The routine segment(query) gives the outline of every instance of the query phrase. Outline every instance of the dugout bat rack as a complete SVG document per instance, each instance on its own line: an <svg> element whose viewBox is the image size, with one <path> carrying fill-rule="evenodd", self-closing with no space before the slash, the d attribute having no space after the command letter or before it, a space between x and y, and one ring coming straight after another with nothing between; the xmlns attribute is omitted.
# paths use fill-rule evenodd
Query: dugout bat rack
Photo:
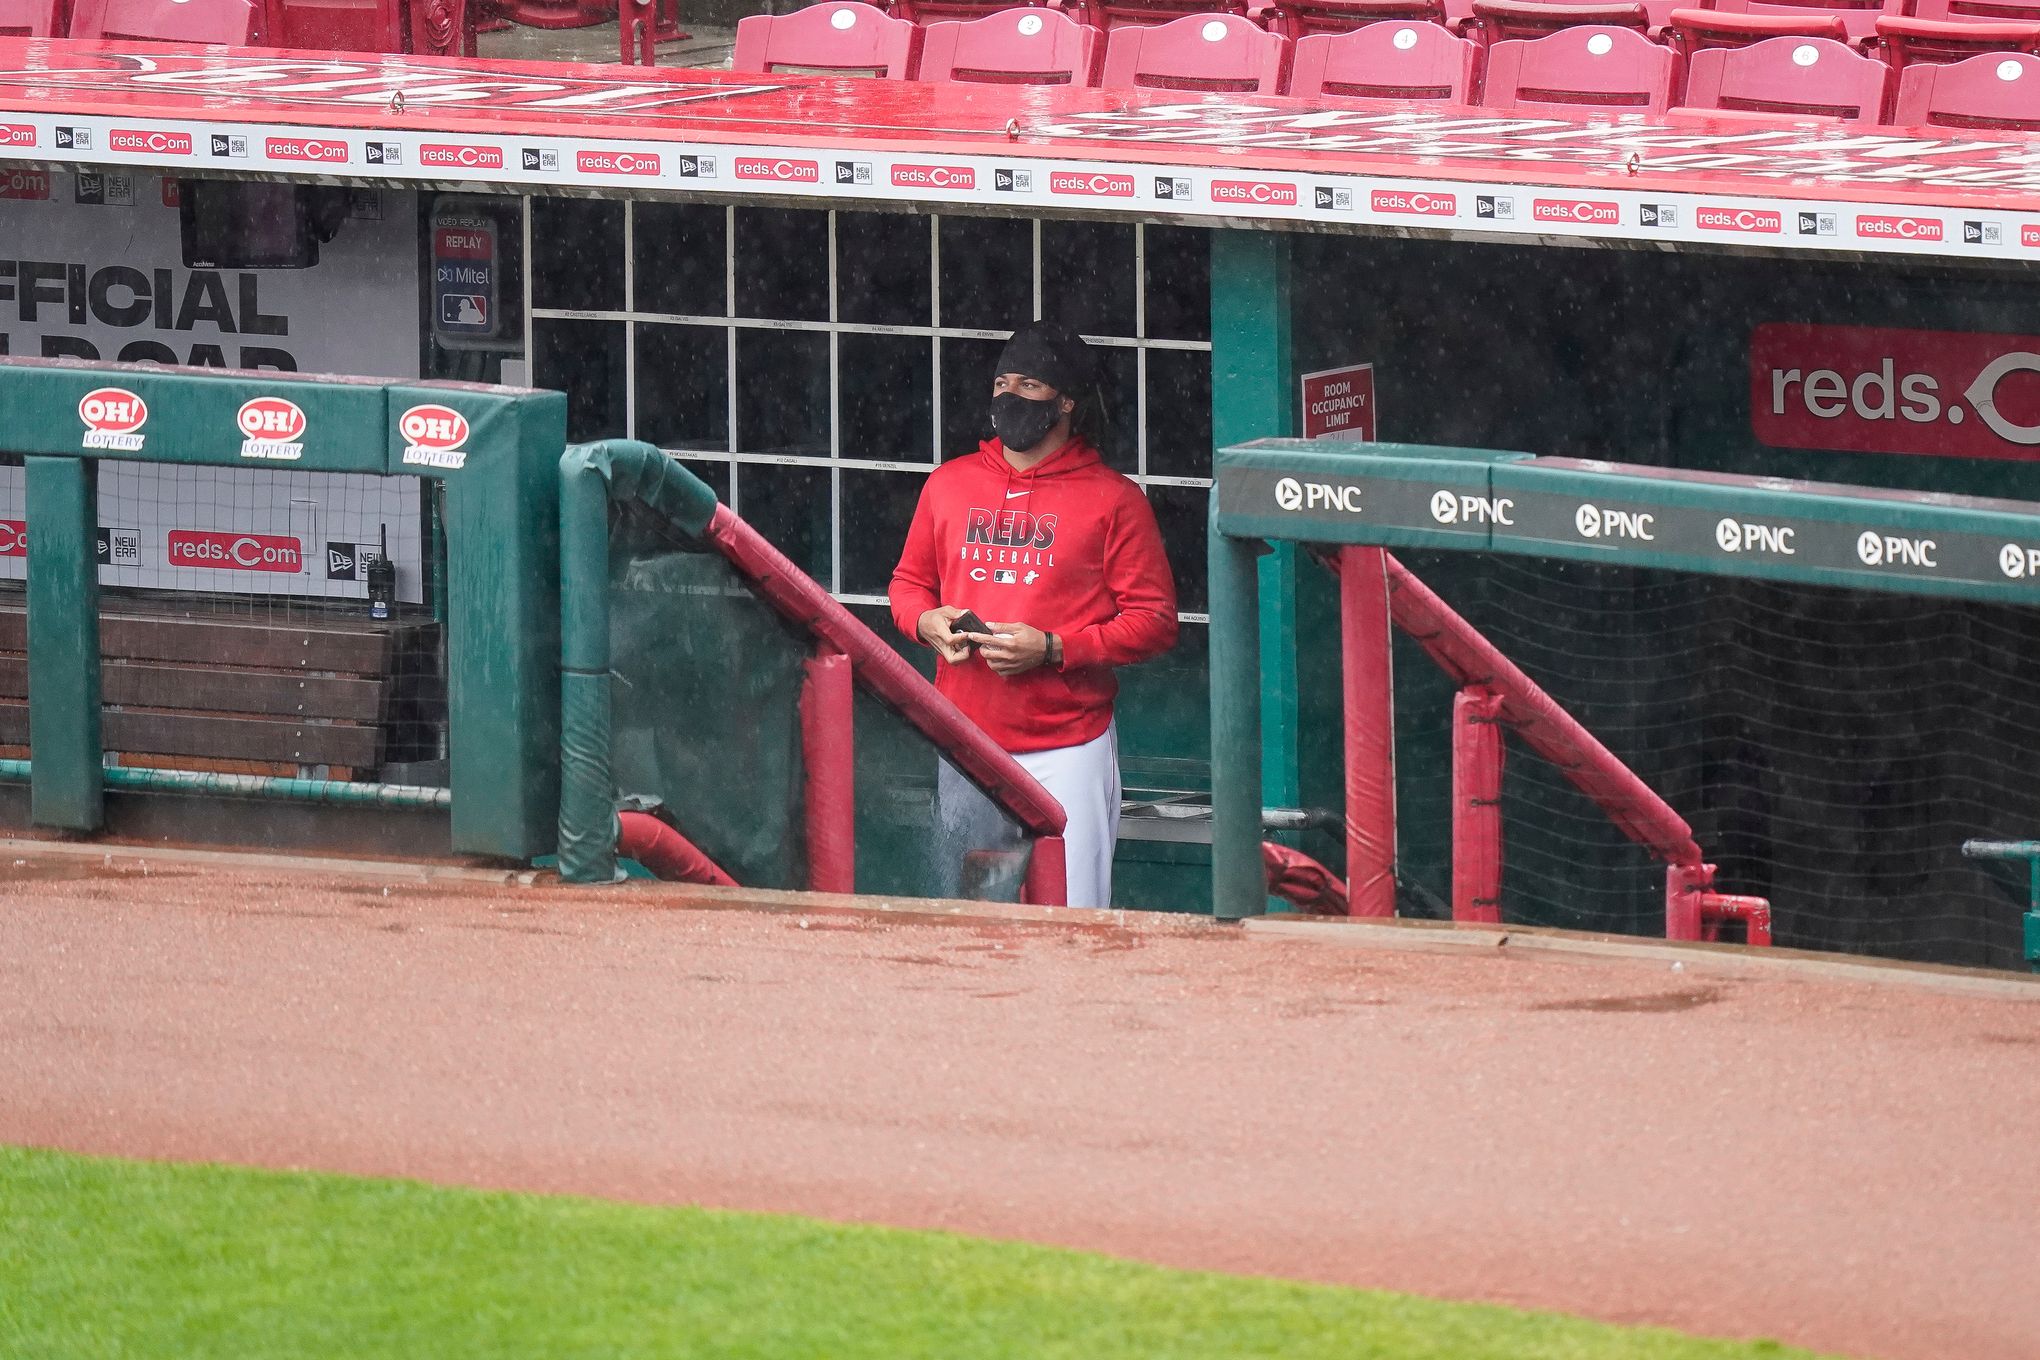
<svg viewBox="0 0 2040 1360"><path fill-rule="evenodd" d="M1718 918L1743 919L1751 943L1768 942L1769 904L1712 892L1712 873L1684 820L1386 551L1396 547L1474 550L2029 605L2040 603L2040 504L1749 477L1488 451L1321 440L1265 440L1218 451L1210 507L1214 915L1227 920L1259 913L1267 900L1261 852L1260 588L1257 561L1274 541L1310 544L1340 576L1345 710L1349 912L1382 917L1395 913L1395 807L1390 623L1407 630L1462 687L1454 709L1454 918L1499 920L1501 723L1554 763L1628 835L1667 864L1667 937L1701 939Z"/></svg>
<svg viewBox="0 0 2040 1360"><path fill-rule="evenodd" d="M261 371L216 371L69 360L0 359L0 449L24 456L28 533L27 568L31 820L39 825L90 833L104 824L104 794L95 477L98 460L422 477L445 482L449 799L378 797L373 785L342 798L346 785L306 788L314 781L278 780L226 790L275 797L449 806L453 851L522 860L553 850L558 791L557 574L556 468L565 440L566 402L561 393L447 382L407 382ZM287 438L250 439L243 412L281 402L299 413Z"/></svg>

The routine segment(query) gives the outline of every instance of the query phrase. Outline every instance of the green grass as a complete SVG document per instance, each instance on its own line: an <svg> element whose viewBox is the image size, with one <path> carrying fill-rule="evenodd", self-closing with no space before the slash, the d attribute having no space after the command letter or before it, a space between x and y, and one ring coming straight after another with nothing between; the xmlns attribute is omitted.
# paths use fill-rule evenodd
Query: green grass
<svg viewBox="0 0 2040 1360"><path fill-rule="evenodd" d="M1282 1357L1286 1360L1482 1360L1706 1360L1806 1354L1773 1344L1706 1341L1549 1315L1286 1282L1164 1270L1081 1253L931 1233L834 1225L794 1218L447 1189L409 1182L90 1159L38 1150L0 1148L0 1356L30 1360L210 1357L403 1357L825 1357L829 1360L993 1357Z"/></svg>

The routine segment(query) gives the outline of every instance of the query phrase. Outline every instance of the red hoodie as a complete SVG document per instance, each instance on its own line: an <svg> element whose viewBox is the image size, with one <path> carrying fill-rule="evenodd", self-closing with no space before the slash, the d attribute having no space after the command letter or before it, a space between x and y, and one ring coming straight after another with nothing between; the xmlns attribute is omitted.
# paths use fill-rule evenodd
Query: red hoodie
<svg viewBox="0 0 2040 1360"><path fill-rule="evenodd" d="M1062 668L1044 665L1014 677L999 677L975 652L962 664L937 663L936 687L1010 752L1028 752L1081 744L1100 736L1110 723L1117 684L1110 667L1145 660L1172 647L1177 637L1176 593L1153 512L1133 481L1105 466L1090 445L1075 439L1025 472L1014 470L996 439L935 469L924 486L889 593L894 622L912 640L923 612L942 605L970 608L986 622L1023 622L1061 637Z"/></svg>

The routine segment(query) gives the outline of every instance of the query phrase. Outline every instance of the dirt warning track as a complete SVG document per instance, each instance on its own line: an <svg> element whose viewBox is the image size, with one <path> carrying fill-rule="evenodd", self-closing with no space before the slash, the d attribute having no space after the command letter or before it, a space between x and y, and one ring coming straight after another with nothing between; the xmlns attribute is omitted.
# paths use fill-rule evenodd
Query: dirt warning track
<svg viewBox="0 0 2040 1360"><path fill-rule="evenodd" d="M1172 920L1101 915L1088 927L980 918L939 921L842 912L688 910L673 889L587 891L229 870L194 864L0 859L0 1140L98 1153L323 1168L475 1185L779 1211L1038 1240L1183 1266L1273 1274L1524 1305L1874 1356L2011 1360L2040 1354L2040 1158L2040 1004L1824 979L1705 978L1650 961L1355 951Z"/></svg>

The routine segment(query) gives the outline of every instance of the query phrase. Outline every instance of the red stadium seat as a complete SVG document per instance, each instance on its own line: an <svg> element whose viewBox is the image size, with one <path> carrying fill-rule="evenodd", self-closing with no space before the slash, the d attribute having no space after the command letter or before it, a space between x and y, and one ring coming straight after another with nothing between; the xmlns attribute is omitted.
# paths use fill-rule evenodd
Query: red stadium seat
<svg viewBox="0 0 2040 1360"><path fill-rule="evenodd" d="M517 25L546 29L567 29L593 26L618 16L618 0L490 0L490 13Z"/></svg>
<svg viewBox="0 0 2040 1360"><path fill-rule="evenodd" d="M1706 0L1705 8L1727 15L1747 15L1753 17L1788 17L1805 19L1834 18L1839 20L1850 41L1864 43L1874 39L1877 21L1882 17L1904 13L1913 0L1832 0L1831 4L1819 0Z"/></svg>
<svg viewBox="0 0 2040 1360"><path fill-rule="evenodd" d="M1847 41L1848 34L1841 20L1832 14L1798 16L1727 14L1707 9L1681 9L1673 11L1667 28L1675 49L1688 54L1710 48L1739 48L1780 37L1822 38L1834 41Z"/></svg>
<svg viewBox="0 0 2040 1360"><path fill-rule="evenodd" d="M1090 86L1096 84L1103 52L1103 35L1096 29L1080 24L1052 9L1011 9L970 22L937 22L926 27L918 78L924 81L956 81L975 83Z"/></svg>
<svg viewBox="0 0 2040 1360"><path fill-rule="evenodd" d="M1109 32L1101 86L1113 88L1153 88L1196 91L1277 94L1282 88L1290 43L1235 14L1205 13L1182 18L1156 27L1125 27Z"/></svg>
<svg viewBox="0 0 2040 1360"><path fill-rule="evenodd" d="M1288 93L1294 96L1410 100L1445 100L1463 104L1472 102L1479 49L1472 40L1454 36L1438 25L1421 22L1380 22L1350 33L1309 35L1297 43Z"/></svg>
<svg viewBox="0 0 2040 1360"><path fill-rule="evenodd" d="M1653 42L1633 28L1584 26L1563 29L1540 39L1500 41L1487 48L1488 65L1481 102L1484 107L1515 110L1535 109L1577 114L1584 108L1660 113L1669 105L1677 59L1672 49Z"/></svg>
<svg viewBox="0 0 2040 1360"><path fill-rule="evenodd" d="M0 37L19 37L42 38L61 36L62 17L59 12L62 0L0 0Z"/></svg>
<svg viewBox="0 0 2040 1360"><path fill-rule="evenodd" d="M69 37L83 39L132 40L249 46L265 43L263 12L253 0L76 0L68 30Z"/></svg>
<svg viewBox="0 0 2040 1360"><path fill-rule="evenodd" d="M1909 67L1900 73L1898 93L1891 124L1909 128L1943 127L2040 131L2040 58L2026 53L1994 53L1947 64L1922 64Z"/></svg>
<svg viewBox="0 0 2040 1360"><path fill-rule="evenodd" d="M783 16L751 15L739 21L731 70L763 74L793 71L908 79L913 75L921 34L918 26L855 0L829 0Z"/></svg>
<svg viewBox="0 0 2040 1360"><path fill-rule="evenodd" d="M406 51L405 17L401 0L267 0L266 28L268 45L306 50L399 53ZM91 0L77 0L81 8Z"/></svg>
<svg viewBox="0 0 2040 1360"><path fill-rule="evenodd" d="M1510 40L1532 40L1582 25L1630 28L1642 33L1655 24L1645 4L1627 0L1617 3L1573 4L1542 3L1537 0L1474 0L1472 21L1473 35L1484 44Z"/></svg>
<svg viewBox="0 0 2040 1360"><path fill-rule="evenodd" d="M1876 28L1893 68L1902 69L1915 64L1957 62L1981 55L2016 52L2040 53L2040 23L2012 21L1996 22L1935 20L1901 16L1880 18Z"/></svg>
<svg viewBox="0 0 2040 1360"><path fill-rule="evenodd" d="M1449 18L1444 0L1279 0L1259 15L1264 26L1294 41L1312 34L1335 34L1351 32L1370 24L1392 20L1428 22L1443 25L1448 23Z"/></svg>
<svg viewBox="0 0 2040 1360"><path fill-rule="evenodd" d="M1058 0L970 0L891 0L885 7L887 15L926 26L938 22L966 22L989 17L1014 8L1034 7L1060 11L1064 7Z"/></svg>
<svg viewBox="0 0 2040 1360"><path fill-rule="evenodd" d="M1069 6L1070 15L1081 23L1107 31L1126 26L1160 26L1183 17L1212 13L1246 16L1250 10L1248 0L1074 0Z"/></svg>
<svg viewBox="0 0 2040 1360"><path fill-rule="evenodd" d="M1893 15L1904 14L1917 19L1963 23L2040 22L2040 0L1914 0L1910 4L1887 11Z"/></svg>
<svg viewBox="0 0 2040 1360"><path fill-rule="evenodd" d="M1890 69L1882 61L1853 52L1846 44L1825 37L1777 37L1742 48L1706 48L1690 55L1682 107L1701 110L1876 121L1881 117L1889 89Z"/></svg>

